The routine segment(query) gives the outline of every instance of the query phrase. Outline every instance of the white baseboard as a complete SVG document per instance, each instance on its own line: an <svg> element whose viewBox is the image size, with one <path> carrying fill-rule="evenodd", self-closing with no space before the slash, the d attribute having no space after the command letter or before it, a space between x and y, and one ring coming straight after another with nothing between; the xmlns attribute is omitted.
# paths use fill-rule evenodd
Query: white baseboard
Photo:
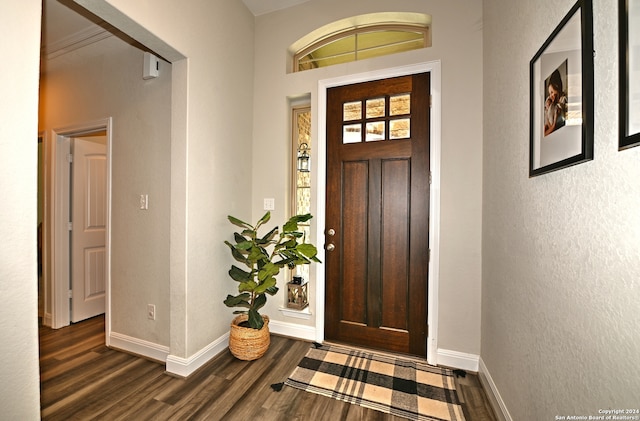
<svg viewBox="0 0 640 421"><path fill-rule="evenodd" d="M497 388L486 366L481 357L479 360L479 379L487 395L495 414L498 417L499 421L513 421L513 420Z"/></svg>
<svg viewBox="0 0 640 421"><path fill-rule="evenodd" d="M316 328L314 327L306 326L285 322L271 320L269 324L269 329L271 333L303 340L312 341L316 341Z"/></svg>
<svg viewBox="0 0 640 421"><path fill-rule="evenodd" d="M229 332L228 332L207 346L188 358L183 358L171 355L167 355L163 361L166 361L166 371L171 374L181 377L187 377L209 361L228 348ZM269 324L269 329L271 333L311 341L315 340L316 328L272 320Z"/></svg>
<svg viewBox="0 0 640 421"><path fill-rule="evenodd" d="M52 325L52 318L51 313L44 313L42 320L42 324L45 326L51 327Z"/></svg>
<svg viewBox="0 0 640 421"><path fill-rule="evenodd" d="M169 354L169 347L160 345L114 332L112 332L109 337L109 346L118 349L161 362L165 362L167 357Z"/></svg>
<svg viewBox="0 0 640 421"><path fill-rule="evenodd" d="M463 370L475 372L478 372L478 365L479 357L478 355L449 350L438 348L437 351L437 365L440 365Z"/></svg>
<svg viewBox="0 0 640 421"><path fill-rule="evenodd" d="M171 374L182 377L187 377L209 361L228 348L229 336L229 331L195 354L187 358L183 358L171 355L166 358L166 371Z"/></svg>

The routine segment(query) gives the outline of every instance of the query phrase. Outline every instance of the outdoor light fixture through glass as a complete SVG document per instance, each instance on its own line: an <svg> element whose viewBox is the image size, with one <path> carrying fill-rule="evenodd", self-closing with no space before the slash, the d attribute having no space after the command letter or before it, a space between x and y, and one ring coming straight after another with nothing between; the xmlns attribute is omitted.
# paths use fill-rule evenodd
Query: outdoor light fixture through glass
<svg viewBox="0 0 640 421"><path fill-rule="evenodd" d="M308 152L309 148L307 143L302 143L299 147L297 153L297 168L299 172L310 172L310 157Z"/></svg>

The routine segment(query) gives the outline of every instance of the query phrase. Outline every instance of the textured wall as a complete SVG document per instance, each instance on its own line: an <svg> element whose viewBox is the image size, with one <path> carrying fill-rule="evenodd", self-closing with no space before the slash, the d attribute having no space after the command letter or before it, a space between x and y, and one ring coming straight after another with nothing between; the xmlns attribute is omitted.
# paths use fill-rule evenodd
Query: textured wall
<svg viewBox="0 0 640 421"><path fill-rule="evenodd" d="M9 420L39 420L39 383L38 360L36 239L37 215L37 122L39 39L41 4L40 0L31 0L22 2L0 2L0 52L5 61L0 68L0 90L2 94L0 105L0 274L0 358L0 402L1 418Z"/></svg>
<svg viewBox="0 0 640 421"><path fill-rule="evenodd" d="M172 73L171 208L170 247L171 355L182 358L192 356L228 331L232 313L221 303L234 286L227 274L230 257L224 242L230 232L226 214L248 215L251 199L251 156L253 80L253 32L254 18L241 1L229 0L215 2L162 0L151 2L133 2L126 0L83 0L79 3L93 4L97 7L112 6L124 14L115 22L124 28L134 22L144 28L141 32L150 38L149 42L169 45L188 58L173 63Z"/></svg>
<svg viewBox="0 0 640 421"><path fill-rule="evenodd" d="M482 347L481 356L514 420L552 420L557 415L598 415L598 409L638 407L640 388L640 342L637 337L640 326L640 182L640 148L618 152L617 4L615 0L596 1L594 9L595 85L595 140L593 161L534 178L528 179L529 111L529 61L574 3L570 1L540 1L484 0L484 120Z"/></svg>

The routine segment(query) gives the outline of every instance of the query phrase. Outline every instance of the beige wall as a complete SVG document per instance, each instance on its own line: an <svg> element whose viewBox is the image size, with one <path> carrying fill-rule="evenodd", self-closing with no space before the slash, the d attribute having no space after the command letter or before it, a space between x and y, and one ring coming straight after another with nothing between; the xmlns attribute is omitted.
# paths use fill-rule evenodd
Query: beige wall
<svg viewBox="0 0 640 421"><path fill-rule="evenodd" d="M0 405L3 419L39 420L39 383L37 327L37 279L36 256L37 194L37 121L39 42L41 6L40 0L29 0L21 2L4 2L0 4L0 52L5 61L0 68L0 81L2 96L0 108L0 195L2 202L0 209L0 314L0 331L3 339L0 343L0 356L2 360L0 367Z"/></svg>
<svg viewBox="0 0 640 421"><path fill-rule="evenodd" d="M595 93L595 140L593 161L534 178L528 179L529 117L529 61L575 2L571 0L534 2L503 0L484 0L484 149L482 339L481 357L514 420L551 420L557 415L598 415L598 409L637 408L640 385L640 344L638 340L640 288L640 165L640 148L618 152L618 81L617 0L594 1Z"/></svg>
<svg viewBox="0 0 640 421"><path fill-rule="evenodd" d="M262 198L271 197L276 198L276 209L273 215L273 221L283 221L289 209L290 137L288 99L310 94L312 109L314 142L323 142L318 138L317 115L318 81L326 79L431 61L440 60L442 68L441 213L439 334L438 348L479 355L480 345L480 281L482 137L482 15L481 1L427 1L405 0L393 1L392 11L415 12L430 14L433 20L433 47L424 50L287 75L287 48L308 33L326 24L345 18L362 14L389 11L389 2L381 0L363 0L353 1L323 0L313 1L256 18L255 56L253 193L252 212L254 220L262 215ZM306 322L283 316L276 309L285 302L281 289L280 295L269 301L267 311L274 320L316 326L315 317ZM317 314L314 301L310 307L313 314ZM312 294L318 281L312 279ZM315 219L315 223L323 227L324 221ZM319 188L323 188L323 180L318 180ZM324 237L316 240L322 246Z"/></svg>
<svg viewBox="0 0 640 421"><path fill-rule="evenodd" d="M162 61L159 77L147 80L142 79L143 52L116 37L109 38L47 61L42 66L47 72L41 76L40 130L47 133L48 151L54 150L56 141L53 131L112 117L111 251L111 328L113 332L165 346L169 346L169 243L170 177L171 85L172 71L170 63ZM149 194L149 209L144 211L139 209L139 194ZM147 304L156 304L156 321L148 320L146 310Z"/></svg>
<svg viewBox="0 0 640 421"><path fill-rule="evenodd" d="M222 241L230 236L226 214L247 215L251 200L251 152L253 81L253 16L240 1L198 2L197 6L166 0L149 3L124 0L77 0L83 5L108 20L117 27L159 52L173 62L171 123L172 127L171 162L170 273L170 352L173 357L185 360L227 333L232 313L221 302L233 288L227 274L230 257Z"/></svg>

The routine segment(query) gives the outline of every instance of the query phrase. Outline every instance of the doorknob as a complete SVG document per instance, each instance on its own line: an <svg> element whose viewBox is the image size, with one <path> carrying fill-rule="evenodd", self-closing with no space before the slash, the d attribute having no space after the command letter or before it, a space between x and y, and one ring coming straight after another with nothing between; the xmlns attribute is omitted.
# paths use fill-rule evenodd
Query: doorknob
<svg viewBox="0 0 640 421"><path fill-rule="evenodd" d="M333 251L335 249L335 245L332 243L330 243L326 245L326 250L329 251Z"/></svg>
<svg viewBox="0 0 640 421"><path fill-rule="evenodd" d="M332 229L330 229L327 231L327 235L332 236L336 235L335 234L335 230L331 228Z"/></svg>

